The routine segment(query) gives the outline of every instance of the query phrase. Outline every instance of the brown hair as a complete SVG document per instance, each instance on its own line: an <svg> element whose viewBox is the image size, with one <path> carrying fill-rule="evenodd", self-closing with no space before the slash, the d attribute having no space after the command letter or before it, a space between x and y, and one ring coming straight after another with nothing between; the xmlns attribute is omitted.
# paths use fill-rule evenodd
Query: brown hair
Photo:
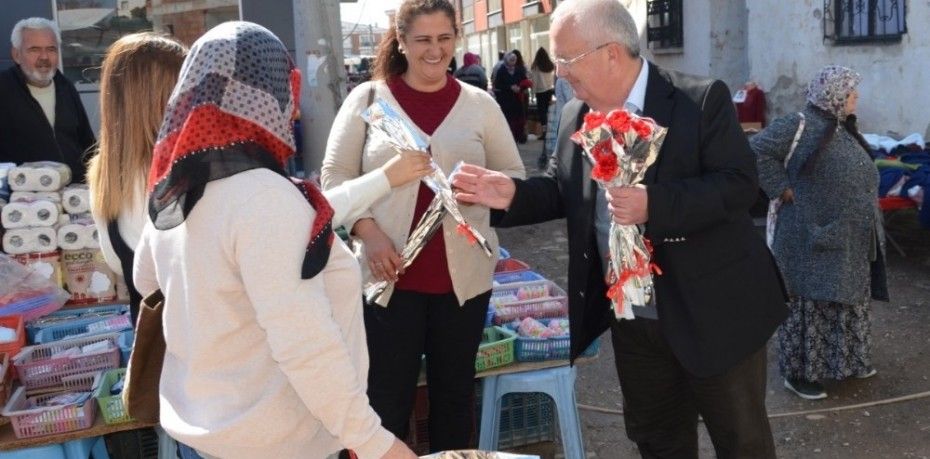
<svg viewBox="0 0 930 459"><path fill-rule="evenodd" d="M399 50L400 39L404 37L415 18L421 15L439 12L445 13L452 24L455 34L458 38L459 30L454 6L447 0L404 0L395 16L394 25L390 27L380 42L374 65L373 79L386 80L392 77L403 74L407 70L408 64L405 56Z"/></svg>
<svg viewBox="0 0 930 459"><path fill-rule="evenodd" d="M155 140L163 118L166 105L176 83L188 48L172 38L148 32L125 35L110 46L102 64L100 87L100 106L101 122L98 152L89 162L88 177L93 213L108 221L116 219L126 203L132 201L138 192L144 193Z"/></svg>

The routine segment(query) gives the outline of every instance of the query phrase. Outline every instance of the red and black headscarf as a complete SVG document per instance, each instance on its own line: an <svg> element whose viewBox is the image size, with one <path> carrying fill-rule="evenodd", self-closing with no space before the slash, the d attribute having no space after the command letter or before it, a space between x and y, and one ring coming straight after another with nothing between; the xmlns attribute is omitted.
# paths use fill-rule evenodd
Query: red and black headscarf
<svg viewBox="0 0 930 459"><path fill-rule="evenodd" d="M280 40L264 27L249 22L227 22L212 29L194 43L182 67L180 77L169 101L155 147L149 178L149 216L158 230L170 229L182 223L201 197L208 182L256 168L268 168L286 177L285 164L295 151L292 122L296 111L301 76ZM316 211L301 275L305 279L315 276L326 265L333 240L331 222L333 210L318 188L310 182L291 179Z"/></svg>

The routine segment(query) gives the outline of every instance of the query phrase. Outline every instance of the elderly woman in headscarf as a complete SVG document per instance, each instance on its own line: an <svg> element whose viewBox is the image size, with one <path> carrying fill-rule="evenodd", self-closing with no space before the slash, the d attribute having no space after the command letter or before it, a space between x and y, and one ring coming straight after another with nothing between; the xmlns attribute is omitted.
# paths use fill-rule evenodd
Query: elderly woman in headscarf
<svg viewBox="0 0 930 459"><path fill-rule="evenodd" d="M827 379L867 378L876 374L871 357L871 336L870 299L888 300L884 263L884 236L880 212L877 206L878 173L856 124L857 88L861 78L855 71L841 66L826 66L808 85L806 107L801 111L778 119L750 140L757 157L761 186L768 196L780 199L771 247L782 273L789 295L790 316L778 331L779 365L787 389L806 399L822 399L828 395L820 381Z"/></svg>
<svg viewBox="0 0 930 459"><path fill-rule="evenodd" d="M504 114L516 143L526 143L527 135L525 127L526 119L523 104L523 91L531 86L525 66L518 65L518 56L511 51L504 56L503 65L493 76L493 88L496 99Z"/></svg>
<svg viewBox="0 0 930 459"><path fill-rule="evenodd" d="M282 43L269 30L250 22L228 22L213 28L193 45L182 67L177 86L172 93L154 149L148 184L148 220L135 254L134 280L143 294L161 287L164 296L163 327L166 346L160 384L160 422L169 434L205 457L240 458L326 458L348 447L360 458L413 458L417 456L382 426L365 393L368 358L362 312L360 267L341 239L333 237L334 208L313 183L288 179L283 167L295 148L290 124L296 115L300 76Z"/></svg>
<svg viewBox="0 0 930 459"><path fill-rule="evenodd" d="M485 70L481 65L481 60L479 55L468 52L464 54L462 67L455 71L454 76L461 81L484 90L488 90L488 78Z"/></svg>

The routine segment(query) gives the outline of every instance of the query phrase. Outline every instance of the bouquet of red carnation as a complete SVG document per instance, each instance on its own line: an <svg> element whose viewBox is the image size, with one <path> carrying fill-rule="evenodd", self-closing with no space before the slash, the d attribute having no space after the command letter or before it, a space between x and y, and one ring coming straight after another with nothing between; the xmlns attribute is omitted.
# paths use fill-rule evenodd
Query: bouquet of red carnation
<svg viewBox="0 0 930 459"><path fill-rule="evenodd" d="M591 176L602 188L637 185L642 181L646 170L655 161L668 130L658 125L652 119L638 116L625 110L615 110L605 114L593 111L585 115L583 127L570 138L582 147L586 157L593 165ZM642 234L641 228L637 225L622 225L612 222L608 239L609 255L609 268L607 277L608 297L611 301L613 311L618 319L634 319L633 306L645 306L651 301L653 290L652 273L661 274L659 268L651 262L652 248L650 242Z"/></svg>

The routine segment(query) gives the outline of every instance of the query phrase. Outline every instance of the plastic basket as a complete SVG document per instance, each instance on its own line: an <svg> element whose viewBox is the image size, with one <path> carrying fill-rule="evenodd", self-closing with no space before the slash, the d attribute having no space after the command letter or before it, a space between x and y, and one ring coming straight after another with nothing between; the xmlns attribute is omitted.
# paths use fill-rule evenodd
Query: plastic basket
<svg viewBox="0 0 930 459"><path fill-rule="evenodd" d="M481 343L476 356L475 367L476 371L479 372L509 364L514 361L514 357L513 346L516 335L511 331L499 326L485 328L484 330Z"/></svg>
<svg viewBox="0 0 930 459"><path fill-rule="evenodd" d="M533 271L526 270L524 271L508 272L496 273L493 275L492 284L495 288L508 284L541 281L547 280L543 276Z"/></svg>
<svg viewBox="0 0 930 459"><path fill-rule="evenodd" d="M5 405L9 398L11 392L13 375L8 353L2 352L0 355L0 405Z"/></svg>
<svg viewBox="0 0 930 459"><path fill-rule="evenodd" d="M508 273L513 272L524 271L529 270L529 265L522 261L512 258L502 259L497 261L495 268L495 273Z"/></svg>
<svg viewBox="0 0 930 459"><path fill-rule="evenodd" d="M123 314L130 312L127 304L115 304L111 305L77 308L71 308L61 309L36 320L30 321L26 321L25 326L27 337L30 343L34 343L36 334L41 330L45 328L67 324L92 323L108 316Z"/></svg>
<svg viewBox="0 0 930 459"><path fill-rule="evenodd" d="M120 332L117 341L117 343L120 349L120 366L124 367L128 366L129 359L134 341L134 331L131 329Z"/></svg>
<svg viewBox="0 0 930 459"><path fill-rule="evenodd" d="M525 337L518 334L514 343L515 360L522 362L567 359L570 357L571 344L570 341L570 335L548 338ZM599 350L599 339L593 342L580 356L586 357L596 355ZM566 320L566 318L561 318L557 319L544 319L539 321L545 326L548 326L551 320ZM508 324L508 328L511 328L512 324Z"/></svg>
<svg viewBox="0 0 930 459"><path fill-rule="evenodd" d="M85 429L93 425L96 412L96 404L93 399L89 398L80 404L48 407L29 408L31 401L41 402L57 394L49 394L26 398L25 387L20 387L15 392L1 413L10 418L16 437L21 439L62 433Z"/></svg>
<svg viewBox="0 0 930 459"><path fill-rule="evenodd" d="M18 355L14 357L14 365L21 381L26 388L30 390L63 387L63 382L62 378L94 371L107 370L119 367L120 355L117 339L118 334L105 334L76 339L59 341L47 344L24 347ZM103 341L109 343L108 350L75 356L53 356L72 347L81 347Z"/></svg>
<svg viewBox="0 0 930 459"><path fill-rule="evenodd" d="M0 352L7 353L12 356L14 356L25 346L26 340L26 336L24 328L24 321L22 315L16 314L13 315L0 317L0 326L12 329L16 332L16 338L12 341L4 343L0 343Z"/></svg>
<svg viewBox="0 0 930 459"><path fill-rule="evenodd" d="M568 315L568 304L567 297L564 291L551 281L545 281L541 283L534 283L514 284L495 288L492 293L491 303L495 314L494 322L499 325L527 317L538 319L564 317ZM528 298L526 292L530 292L530 295L545 295ZM537 291L541 286L542 292Z"/></svg>
<svg viewBox="0 0 930 459"><path fill-rule="evenodd" d="M504 248L499 246L498 249L498 259L501 260L507 259L511 258L509 251Z"/></svg>
<svg viewBox="0 0 930 459"><path fill-rule="evenodd" d="M133 421L124 407L121 394L110 395L110 387L126 374L126 368L122 368L107 371L104 375L96 390L95 394L100 410L106 424L110 425Z"/></svg>
<svg viewBox="0 0 930 459"><path fill-rule="evenodd" d="M86 336L118 332L132 328L131 319L127 311L126 313L105 317L100 317L88 319L81 319L56 325L51 325L38 330L35 334L33 341L34 344L44 344L68 338L69 339Z"/></svg>

